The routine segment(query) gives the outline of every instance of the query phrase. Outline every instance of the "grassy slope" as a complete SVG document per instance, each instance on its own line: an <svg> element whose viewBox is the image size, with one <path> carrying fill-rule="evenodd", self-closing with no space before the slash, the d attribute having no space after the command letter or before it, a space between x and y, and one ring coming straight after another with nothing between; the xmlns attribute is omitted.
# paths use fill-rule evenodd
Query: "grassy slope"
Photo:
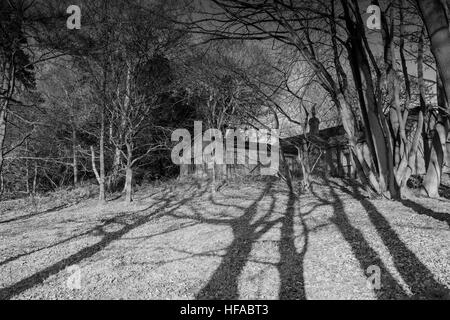
<svg viewBox="0 0 450 320"><path fill-rule="evenodd" d="M111 201L104 207L97 207L95 200L85 200L70 204L42 203L38 211L4 209L6 204L0 206L0 299L48 298L53 299L75 298L80 299L226 299L230 298L253 299L370 299L444 298L450 287L450 210L448 201L420 199L397 202L382 200L369 200L361 196L358 190L338 180L316 182L312 194L297 197L289 195L283 183L229 184L213 195L207 187L196 184L173 183L164 187L151 187L139 191L133 204L128 207L119 200ZM71 290L66 285L71 274L66 268L72 265L80 266L81 273L81 290ZM380 290L367 285L367 270L374 267L381 271Z"/></svg>

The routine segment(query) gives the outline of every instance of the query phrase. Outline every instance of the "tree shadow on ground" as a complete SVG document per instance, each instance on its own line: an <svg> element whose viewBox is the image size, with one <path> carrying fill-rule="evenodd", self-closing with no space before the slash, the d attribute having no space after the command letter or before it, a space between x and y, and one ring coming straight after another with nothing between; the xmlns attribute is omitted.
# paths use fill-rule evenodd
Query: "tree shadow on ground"
<svg viewBox="0 0 450 320"><path fill-rule="evenodd" d="M421 205L411 200L403 199L405 200L401 200L401 203L405 206L410 208L420 215L425 215L435 219L442 222L446 222L449 227L450 227L450 214L448 213L444 213L436 212Z"/></svg>
<svg viewBox="0 0 450 320"><path fill-rule="evenodd" d="M239 299L239 278L245 266L249 262L276 267L280 277L279 300L295 300L306 299L304 282L303 265L308 243L308 232L304 217L316 209L317 205L307 213L299 216L304 242L302 250L298 252L295 243L296 237L295 232L296 202L299 198L292 192L288 192L287 208L282 217L273 220L269 220L274 210L277 200L274 196L274 188L270 181L256 200L248 208L237 205L222 204L210 198L211 203L216 206L232 207L245 212L237 218L212 219L203 217L195 208L191 208L196 214L193 219L208 224L230 226L233 233L232 243L224 249L216 249L200 253L196 253L176 249L172 249L191 256L214 257L220 256L222 259L220 264L204 287L196 295L196 299ZM273 228L276 224L280 224L280 238L277 242L280 255L279 262L274 263L252 259L251 254L253 246L263 235ZM258 206L267 195L271 197L270 208L256 220ZM218 255L216 251L226 250L225 255ZM175 215L175 219L183 217Z"/></svg>
<svg viewBox="0 0 450 320"><path fill-rule="evenodd" d="M192 200L191 196L178 201L174 201L176 196L172 195L155 203L144 209L133 212L127 212L126 215L131 217L138 216L130 223L121 223L124 225L120 230L113 232L106 232L101 229L103 238L95 244L85 248L70 256L61 260L54 264L8 287L0 289L0 300L7 300L12 298L37 285L42 283L51 276L56 274L62 271L71 265L77 264L101 251L109 245L135 229L149 222L159 214L165 212L163 209L170 205L172 207L168 212L173 212L188 202ZM106 221L103 226L104 227L112 223L119 223L113 218ZM160 207L148 214L139 215L155 208L156 206ZM198 196L205 191L197 192Z"/></svg>
<svg viewBox="0 0 450 320"><path fill-rule="evenodd" d="M0 221L0 224L5 224L19 221L26 220L32 218L33 218L47 214L56 212L69 207L76 205L77 204L65 204L55 207L51 208L41 212L37 212L25 215L24 215L11 219Z"/></svg>
<svg viewBox="0 0 450 320"><path fill-rule="evenodd" d="M280 237L279 246L280 260L277 266L280 278L279 300L306 300L306 296L304 282L304 258L307 252L308 240L308 232L306 224L300 213L299 217L302 225L302 230L304 238L304 243L301 252L298 252L295 243L295 238L296 240L294 229L295 219L295 213L296 195L289 191L289 196L287 204L287 208L284 216L282 219L281 233Z"/></svg>
<svg viewBox="0 0 450 320"><path fill-rule="evenodd" d="M407 295L402 288L388 270L376 251L372 248L365 238L362 232L351 224L350 220L345 212L343 200L338 195L334 188L339 187L328 182L327 180L326 185L328 185L330 194L333 199L329 202L333 207L334 215L331 220L336 226L346 241L350 246L354 256L358 260L361 270L366 277L366 273L371 266L376 266L380 268L381 272L380 284L381 286L379 290L374 287L374 292L377 298L381 300L392 299L402 299L407 298ZM324 202L327 200L322 198Z"/></svg>
<svg viewBox="0 0 450 320"><path fill-rule="evenodd" d="M40 252L44 250L50 249L69 242L73 240L77 239L90 234L98 228L100 226L97 226L97 227L82 233L76 235L65 239L56 243L37 249L30 252L25 253L14 256L0 262L0 266L7 264L24 257ZM107 225L102 225L105 226Z"/></svg>
<svg viewBox="0 0 450 320"><path fill-rule="evenodd" d="M406 245L400 238L398 234L394 231L387 220L377 209L374 204L362 195L354 183L351 190L341 186L340 188L343 192L352 196L360 202L364 208L372 224L375 228L383 243L388 250L391 256L395 266L403 279L410 289L413 295L411 298L416 299L435 299L448 294L448 288L442 284L436 281L432 273L417 257Z"/></svg>
<svg viewBox="0 0 450 320"><path fill-rule="evenodd" d="M228 246L226 254L223 257L219 266L213 274L206 285L200 290L196 296L197 299L231 300L239 298L239 277L248 261L254 242L279 222L279 219L271 221L267 220L272 214L276 202L271 190L272 188L272 183L268 183L264 190L256 200L246 209L242 215L234 219L230 219L225 222L221 219L216 219L200 218L203 222L211 224L225 224L231 227L233 235L233 242ZM272 198L269 210L263 216L252 223L255 219L257 215L258 204L264 199L268 193Z"/></svg>

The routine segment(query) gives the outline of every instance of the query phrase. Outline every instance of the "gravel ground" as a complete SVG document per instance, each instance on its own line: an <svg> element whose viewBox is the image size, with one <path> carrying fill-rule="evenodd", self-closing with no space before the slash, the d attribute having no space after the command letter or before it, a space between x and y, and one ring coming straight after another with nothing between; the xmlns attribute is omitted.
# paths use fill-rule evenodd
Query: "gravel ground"
<svg viewBox="0 0 450 320"><path fill-rule="evenodd" d="M0 299L450 299L450 210L448 201L416 198L399 202L383 200L370 200L362 196L356 187L348 186L338 179L314 183L313 193L300 196L290 195L281 182L229 183L213 195L207 186L178 183L160 187L149 187L139 191L132 205L125 205L119 198L100 208L93 199L63 205L50 202L38 210L13 210L8 202L0 205Z"/></svg>

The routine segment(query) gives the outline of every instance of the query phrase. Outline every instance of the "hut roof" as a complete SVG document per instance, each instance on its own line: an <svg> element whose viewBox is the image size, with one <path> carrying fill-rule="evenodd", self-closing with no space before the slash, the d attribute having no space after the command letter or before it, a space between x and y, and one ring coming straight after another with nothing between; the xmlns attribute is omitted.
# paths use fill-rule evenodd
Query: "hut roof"
<svg viewBox="0 0 450 320"><path fill-rule="evenodd" d="M285 153L290 154L297 154L297 147L307 142L313 143L319 147L327 149L333 147L347 144L348 140L343 126L337 126L320 130L318 135L304 134L283 139L280 140L281 147Z"/></svg>

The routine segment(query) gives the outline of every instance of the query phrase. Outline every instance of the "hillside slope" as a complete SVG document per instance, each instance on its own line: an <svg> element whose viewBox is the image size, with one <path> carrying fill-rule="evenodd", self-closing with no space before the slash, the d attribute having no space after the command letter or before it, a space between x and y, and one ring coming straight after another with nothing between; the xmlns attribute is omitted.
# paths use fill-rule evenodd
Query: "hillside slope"
<svg viewBox="0 0 450 320"><path fill-rule="evenodd" d="M100 208L93 199L35 213L8 210L0 215L0 299L300 299L447 299L450 286L450 202L422 199L399 202L365 199L356 187L345 185L341 180L329 180L314 184L313 194L297 197L289 194L283 184L276 182L253 182L249 184L229 184L213 195L206 185L175 183L161 187L150 187L139 191L133 204L127 207L119 198ZM367 278L375 272L375 276L371 286ZM375 279L380 271L379 288Z"/></svg>

